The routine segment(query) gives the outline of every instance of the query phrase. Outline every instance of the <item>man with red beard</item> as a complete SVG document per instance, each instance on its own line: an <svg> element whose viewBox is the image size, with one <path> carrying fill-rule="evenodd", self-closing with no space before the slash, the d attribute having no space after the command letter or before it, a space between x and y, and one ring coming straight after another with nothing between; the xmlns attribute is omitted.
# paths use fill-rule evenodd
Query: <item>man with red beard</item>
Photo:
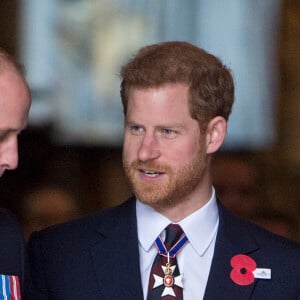
<svg viewBox="0 0 300 300"><path fill-rule="evenodd" d="M299 246L231 215L217 200L211 180L211 157L221 146L226 136L227 122L233 104L234 92L233 80L229 71L216 57L197 47L185 42L166 42L143 47L121 70L121 96L125 115L124 130L123 165L135 196L119 206L82 219L33 234L30 240L29 247L34 284L33 299L164 299L213 299L296 299L300 292L298 284L300 259Z"/></svg>
<svg viewBox="0 0 300 300"><path fill-rule="evenodd" d="M30 92L19 64L7 53L0 48L0 178L6 170L11 170L16 168L18 164L18 136L27 124L29 110L31 102ZM15 218L4 209L0 209L0 238L1 242L0 251L0 299L21 299L21 293L24 289L26 274L27 274L26 265L25 245L22 231Z"/></svg>

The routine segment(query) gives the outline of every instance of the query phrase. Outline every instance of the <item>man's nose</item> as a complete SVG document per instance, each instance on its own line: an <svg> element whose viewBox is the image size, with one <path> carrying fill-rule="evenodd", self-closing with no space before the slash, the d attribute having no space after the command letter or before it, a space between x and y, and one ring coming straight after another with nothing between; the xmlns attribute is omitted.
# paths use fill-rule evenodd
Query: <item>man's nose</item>
<svg viewBox="0 0 300 300"><path fill-rule="evenodd" d="M138 151L138 159L141 161L146 161L155 159L159 157L160 155L159 143L154 135L145 135L142 140L141 143L140 147Z"/></svg>
<svg viewBox="0 0 300 300"><path fill-rule="evenodd" d="M16 169L18 165L18 143L17 138L15 138L10 140L9 140L6 145L3 146L0 155L0 164L2 169L6 169L11 170Z"/></svg>

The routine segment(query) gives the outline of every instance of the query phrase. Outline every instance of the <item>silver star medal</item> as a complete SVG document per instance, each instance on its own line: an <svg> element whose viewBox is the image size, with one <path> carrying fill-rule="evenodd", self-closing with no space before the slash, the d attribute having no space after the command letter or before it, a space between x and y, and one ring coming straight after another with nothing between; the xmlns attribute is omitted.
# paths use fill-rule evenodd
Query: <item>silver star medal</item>
<svg viewBox="0 0 300 300"><path fill-rule="evenodd" d="M159 286L164 285L165 287L163 291L161 296L164 297L162 296L170 295L176 297L173 287L175 285L179 287L183 288L183 284L182 279L183 281L183 275L181 274L175 277L173 275L174 269L175 271L176 266L171 266L170 263L167 263L166 266L161 266L165 275L163 277L153 274L155 282L153 288L155 288Z"/></svg>

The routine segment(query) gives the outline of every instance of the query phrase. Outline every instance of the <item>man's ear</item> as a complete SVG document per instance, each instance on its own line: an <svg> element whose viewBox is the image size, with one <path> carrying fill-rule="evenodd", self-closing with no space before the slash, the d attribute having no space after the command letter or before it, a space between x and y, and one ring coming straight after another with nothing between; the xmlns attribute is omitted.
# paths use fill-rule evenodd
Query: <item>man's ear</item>
<svg viewBox="0 0 300 300"><path fill-rule="evenodd" d="M217 116L210 121L207 126L206 134L206 138L207 154L216 152L221 146L226 136L227 128L227 122L223 117L219 116Z"/></svg>

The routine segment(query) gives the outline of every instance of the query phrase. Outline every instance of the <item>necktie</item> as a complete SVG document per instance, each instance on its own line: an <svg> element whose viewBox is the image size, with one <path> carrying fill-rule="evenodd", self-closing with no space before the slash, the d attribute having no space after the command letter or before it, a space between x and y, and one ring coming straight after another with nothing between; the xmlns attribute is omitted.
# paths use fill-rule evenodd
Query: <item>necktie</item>
<svg viewBox="0 0 300 300"><path fill-rule="evenodd" d="M156 242L159 252L155 258L151 270L149 279L148 292L147 300L156 300L160 299L165 300L178 300L176 299L183 300L182 280L177 263L176 255L183 247L187 241L187 240L180 226L175 224L170 224L166 229L166 238L164 244L158 237ZM168 256L169 250L170 252Z"/></svg>

